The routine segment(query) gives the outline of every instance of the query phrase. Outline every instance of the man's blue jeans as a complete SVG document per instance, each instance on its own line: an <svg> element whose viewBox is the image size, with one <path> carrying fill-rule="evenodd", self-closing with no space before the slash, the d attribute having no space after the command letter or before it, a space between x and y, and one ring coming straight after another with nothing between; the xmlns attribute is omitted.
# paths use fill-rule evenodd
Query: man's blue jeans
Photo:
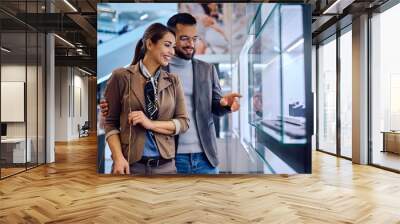
<svg viewBox="0 0 400 224"><path fill-rule="evenodd" d="M202 153L193 153L177 154L175 160L175 164L177 169L177 173L180 174L218 174L219 172L218 168L217 167L213 167L208 160L205 154L201 152Z"/></svg>

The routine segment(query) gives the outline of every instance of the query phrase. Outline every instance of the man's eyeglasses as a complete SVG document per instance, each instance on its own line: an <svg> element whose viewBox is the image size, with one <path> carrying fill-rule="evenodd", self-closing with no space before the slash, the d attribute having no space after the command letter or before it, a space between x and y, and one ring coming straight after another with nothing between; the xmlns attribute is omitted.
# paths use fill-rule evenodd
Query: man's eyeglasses
<svg viewBox="0 0 400 224"><path fill-rule="evenodd" d="M180 41L185 42L189 42L191 40L196 44L200 39L200 38L196 36L194 37L185 36L181 36L179 37Z"/></svg>

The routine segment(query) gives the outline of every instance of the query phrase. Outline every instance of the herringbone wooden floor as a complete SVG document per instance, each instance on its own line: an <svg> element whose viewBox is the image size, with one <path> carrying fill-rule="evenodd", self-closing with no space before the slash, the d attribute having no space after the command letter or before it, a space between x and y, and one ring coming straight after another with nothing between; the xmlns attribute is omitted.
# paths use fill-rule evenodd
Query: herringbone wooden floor
<svg viewBox="0 0 400 224"><path fill-rule="evenodd" d="M242 176L204 177L157 177L159 178L100 176L96 174L96 141L93 136L80 141L56 145L56 163L40 167L7 179L0 181L0 223L172 223L325 223L400 223L400 175L368 166L352 165L350 161L336 158L316 151L313 155L313 175L275 176Z"/></svg>

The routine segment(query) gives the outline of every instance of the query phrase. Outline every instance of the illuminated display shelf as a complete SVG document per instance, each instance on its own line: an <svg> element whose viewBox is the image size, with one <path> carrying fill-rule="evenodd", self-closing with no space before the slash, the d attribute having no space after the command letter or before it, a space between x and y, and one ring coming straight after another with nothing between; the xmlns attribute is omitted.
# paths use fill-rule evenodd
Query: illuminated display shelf
<svg viewBox="0 0 400 224"><path fill-rule="evenodd" d="M255 19L260 25L258 29L255 29L255 40L248 53L249 61L249 121L252 126L277 140L282 143L289 144L307 144L306 121L306 99L305 50L304 41L305 33L303 15L303 5L279 4L275 4L268 9L260 9L257 14L263 21ZM268 15L263 15L263 13L268 13Z"/></svg>

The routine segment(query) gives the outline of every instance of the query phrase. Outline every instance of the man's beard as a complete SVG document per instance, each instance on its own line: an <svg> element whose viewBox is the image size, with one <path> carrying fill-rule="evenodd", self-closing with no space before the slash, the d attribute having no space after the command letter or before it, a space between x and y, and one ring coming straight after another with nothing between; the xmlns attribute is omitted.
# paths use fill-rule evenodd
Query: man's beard
<svg viewBox="0 0 400 224"><path fill-rule="evenodd" d="M195 47L193 50L193 53L189 55L182 52L181 50L175 49L176 55L177 57L187 60L191 60L193 57L195 53Z"/></svg>

